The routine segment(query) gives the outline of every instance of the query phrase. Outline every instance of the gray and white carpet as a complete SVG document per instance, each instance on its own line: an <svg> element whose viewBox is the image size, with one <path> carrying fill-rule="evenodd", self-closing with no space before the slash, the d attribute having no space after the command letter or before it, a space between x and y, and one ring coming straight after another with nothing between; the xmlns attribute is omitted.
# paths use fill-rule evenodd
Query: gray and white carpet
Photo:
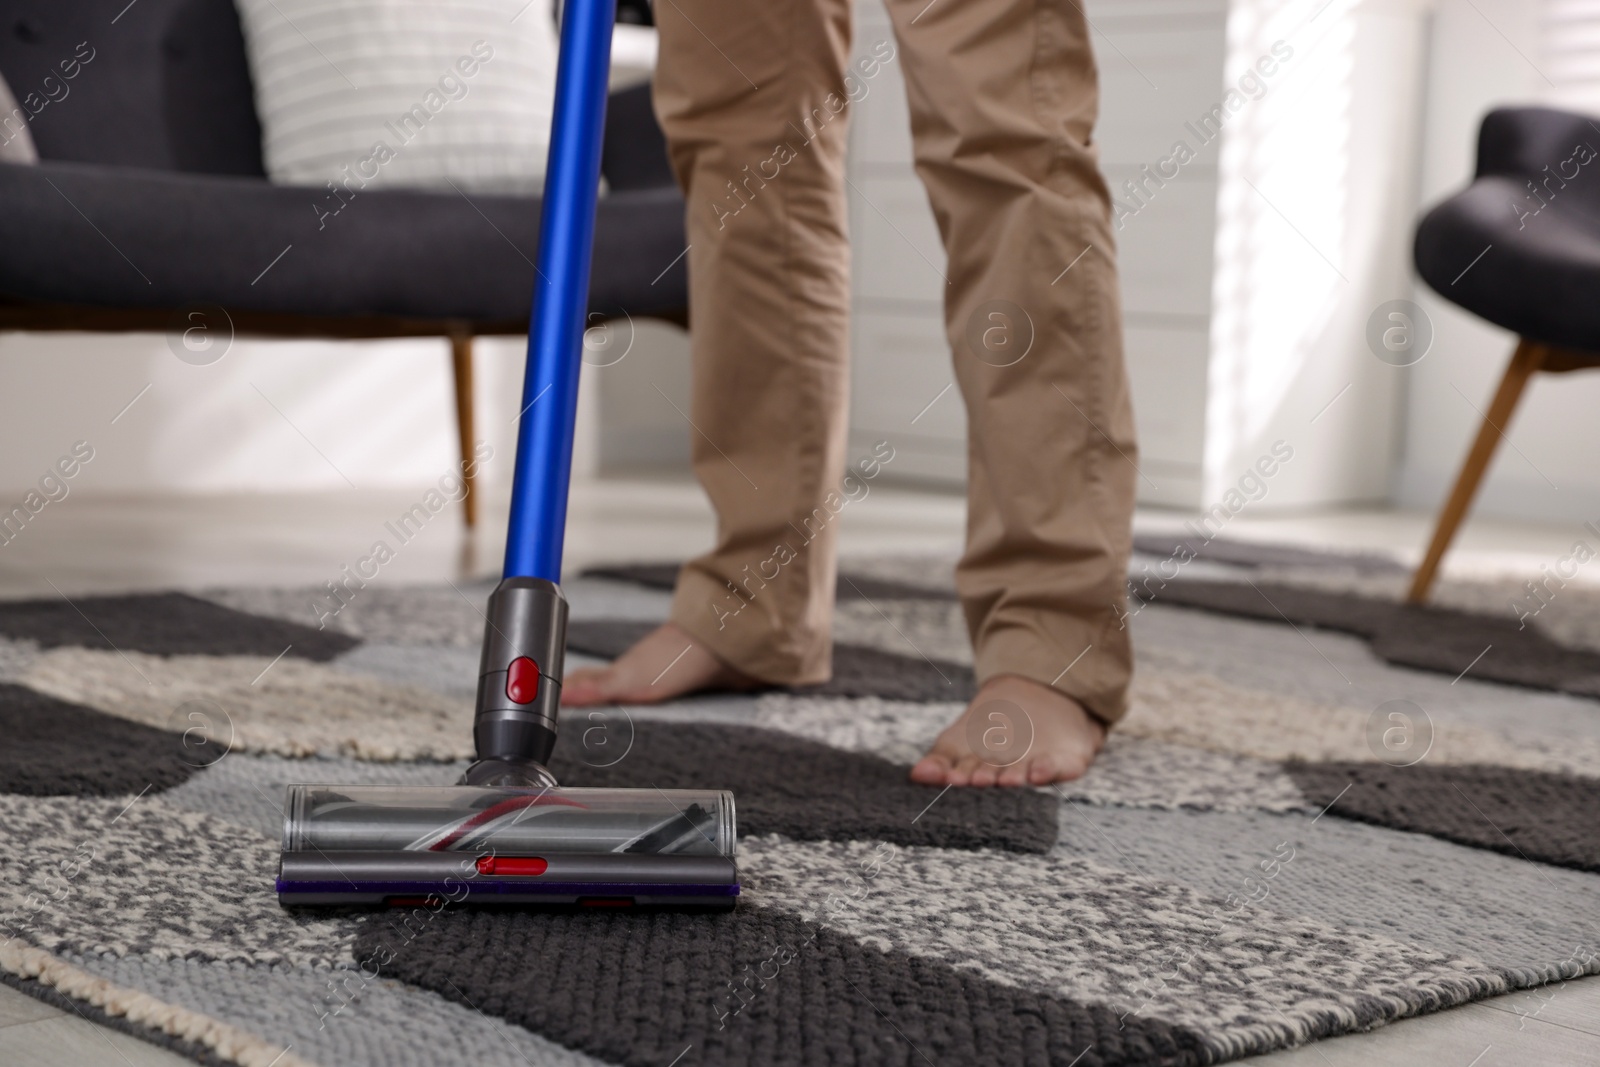
<svg viewBox="0 0 1600 1067"><path fill-rule="evenodd" d="M449 784L465 763L485 586L363 589L326 631L313 628L315 592L249 590L0 603L0 981L209 1063L525 1065L1202 1064L1263 1052L1600 970L1600 676L1600 603L1577 591L1520 631L1494 590L1452 586L1432 613L1398 607L1399 576L1383 563L1216 543L1164 584L1134 582L1139 671L1131 711L1086 779L1049 790L936 790L909 784L904 771L971 693L970 653L944 565L928 561L857 562L840 590L836 679L813 690L698 699L570 717L556 767L565 784L730 787L738 794L743 898L732 914L507 911L448 908L285 912L274 897L282 786L293 781ZM612 654L667 610L671 567L620 567L569 581L574 659ZM1144 540L1142 561L1159 566L1170 546Z"/></svg>

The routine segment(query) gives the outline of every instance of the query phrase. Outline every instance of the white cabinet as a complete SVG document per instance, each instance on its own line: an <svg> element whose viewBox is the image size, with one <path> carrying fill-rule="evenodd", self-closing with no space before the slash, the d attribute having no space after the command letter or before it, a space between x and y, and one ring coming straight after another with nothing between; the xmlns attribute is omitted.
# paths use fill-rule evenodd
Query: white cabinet
<svg viewBox="0 0 1600 1067"><path fill-rule="evenodd" d="M853 111L849 162L851 227L854 256L852 452L886 436L896 444L895 474L958 485L965 480L965 419L960 396L954 387L941 313L944 259L925 193L914 171L902 73L897 62L886 65ZM1214 145L1156 194L1119 235L1127 348L1146 477L1140 490L1178 504L1199 498L1217 164ZM1103 82L1099 139L1104 169L1114 187L1138 176L1140 166L1161 159L1200 101L1216 99L1225 49L1226 0L1096 0L1088 5ZM859 58L892 35L887 16L878 0L859 0L855 49Z"/></svg>
<svg viewBox="0 0 1600 1067"><path fill-rule="evenodd" d="M1126 349L1142 455L1141 502L1191 508L1214 502L1275 439L1288 440L1306 460L1285 465L1266 506L1332 503L1384 497L1394 459L1401 379L1367 350L1363 334L1368 314L1385 300L1410 297L1409 236L1415 209L1415 158L1427 5L1423 0L1332 0L1323 7L1264 0L1086 0L1102 84L1098 137L1104 171L1119 203L1119 250ZM854 261L852 451L884 437L896 443L895 473L956 485L965 479L964 417L952 377L940 310L944 263L927 200L914 171L899 60L885 65L853 112L848 174ZM879 0L858 0L856 48L859 57L892 34ZM1127 187L1182 143L1194 154L1173 177L1137 195Z"/></svg>
<svg viewBox="0 0 1600 1067"><path fill-rule="evenodd" d="M965 414L954 381L940 312L946 259L924 189L913 171L909 115L897 45L894 58L865 83L867 94L852 105L847 190L853 257L851 455L866 454L877 440L890 439L897 453L892 468L895 477L958 485L965 482ZM886 14L879 0L857 0L854 59L861 60L895 40Z"/></svg>

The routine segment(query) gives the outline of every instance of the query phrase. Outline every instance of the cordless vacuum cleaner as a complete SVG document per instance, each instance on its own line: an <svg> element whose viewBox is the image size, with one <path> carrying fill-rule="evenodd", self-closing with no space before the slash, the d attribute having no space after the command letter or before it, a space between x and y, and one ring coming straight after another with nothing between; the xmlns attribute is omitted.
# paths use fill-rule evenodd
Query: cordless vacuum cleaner
<svg viewBox="0 0 1600 1067"><path fill-rule="evenodd" d="M567 612L559 581L595 214L615 0L566 0L556 90L503 581L489 598L474 721L476 759L456 786L406 788L293 785L288 787L277 891L281 905L414 904L439 901L518 904L679 905L732 909L738 894L734 797L725 791L560 788L547 768L556 740Z"/></svg>

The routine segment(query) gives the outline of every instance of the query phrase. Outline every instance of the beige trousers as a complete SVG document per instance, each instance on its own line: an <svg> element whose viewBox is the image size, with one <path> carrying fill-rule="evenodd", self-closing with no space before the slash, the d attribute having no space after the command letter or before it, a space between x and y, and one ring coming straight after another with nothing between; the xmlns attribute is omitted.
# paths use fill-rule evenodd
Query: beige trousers
<svg viewBox="0 0 1600 1067"><path fill-rule="evenodd" d="M1122 621L1137 456L1122 349L1109 197L1092 139L1098 78L1083 13L1075 0L887 0L895 35L852 66L850 0L657 0L661 45L654 101L687 202L691 313L693 463L719 519L715 548L684 568L674 597L673 620L725 662L776 685L816 683L830 676L838 518L829 520L883 456L846 456L850 290L847 197L844 163L849 97L888 63L899 64L907 86L916 159L947 254L945 325L969 425L967 546L955 574L980 680L1011 673L1056 686L1109 723L1123 714L1132 653ZM911 412L928 399L920 392L903 405Z"/></svg>

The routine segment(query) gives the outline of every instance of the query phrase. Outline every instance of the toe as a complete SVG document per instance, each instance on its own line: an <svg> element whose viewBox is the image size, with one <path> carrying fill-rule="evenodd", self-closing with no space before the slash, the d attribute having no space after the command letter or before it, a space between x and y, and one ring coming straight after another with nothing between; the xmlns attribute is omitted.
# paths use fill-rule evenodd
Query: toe
<svg viewBox="0 0 1600 1067"><path fill-rule="evenodd" d="M1027 762L1026 778L1029 783L1036 785L1044 785L1060 780L1060 768L1057 760L1050 756L1040 755Z"/></svg>
<svg viewBox="0 0 1600 1067"><path fill-rule="evenodd" d="M910 779L921 784L934 785L942 785L947 784L951 770L951 761L941 753L933 751L921 759L910 771Z"/></svg>
<svg viewBox="0 0 1600 1067"><path fill-rule="evenodd" d="M998 785L1006 787L1018 787L1024 785L1029 781L1030 765L1029 760L1020 760L999 769L997 780Z"/></svg>
<svg viewBox="0 0 1600 1067"><path fill-rule="evenodd" d="M569 684L563 685L560 701L561 706L568 707L584 707L596 705L603 702L598 690L593 687Z"/></svg>
<svg viewBox="0 0 1600 1067"><path fill-rule="evenodd" d="M961 757L956 761L947 780L951 785L962 786L975 785L974 774L982 764L975 755L968 754Z"/></svg>
<svg viewBox="0 0 1600 1067"><path fill-rule="evenodd" d="M1086 774L1093 759L1093 752L1073 753L1071 758L1057 760L1053 781L1071 781L1082 777Z"/></svg>
<svg viewBox="0 0 1600 1067"><path fill-rule="evenodd" d="M572 673L564 678L561 687L561 704L565 706L580 707L604 703L607 698L607 685L610 680L610 673L607 669L587 668Z"/></svg>

